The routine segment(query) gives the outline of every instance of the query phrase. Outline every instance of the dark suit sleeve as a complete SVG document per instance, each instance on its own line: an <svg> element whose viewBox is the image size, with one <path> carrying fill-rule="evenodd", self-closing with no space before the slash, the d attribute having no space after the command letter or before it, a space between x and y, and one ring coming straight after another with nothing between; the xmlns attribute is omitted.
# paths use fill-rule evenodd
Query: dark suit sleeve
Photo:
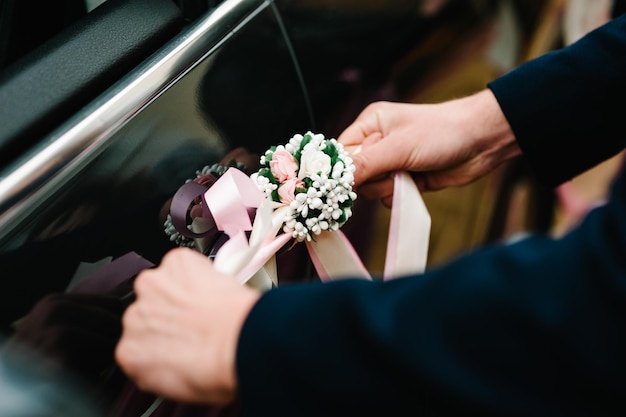
<svg viewBox="0 0 626 417"><path fill-rule="evenodd" d="M512 244L484 248L424 275L405 277L384 283L350 280L321 284L292 284L266 292L250 314L240 336L237 358L237 369L244 416L449 416L561 416L622 415L626 412L624 397L626 390L626 216L626 187L622 180L608 206L593 210L581 227L560 241L537 236Z"/></svg>
<svg viewBox="0 0 626 417"><path fill-rule="evenodd" d="M626 13L597 29L570 46L543 56L519 67L490 83L489 87L495 94L515 134L524 154L539 177L551 185L557 185L579 174L620 151L626 143L624 131L626 109L623 103L626 96Z"/></svg>
<svg viewBox="0 0 626 417"><path fill-rule="evenodd" d="M238 343L237 370L243 416L475 416L557 416L624 415L626 408L626 279L626 184L621 176L607 205L593 210L579 228L559 240L536 236L512 244L486 247L422 275L400 278L386 283L349 280L325 284L298 284L282 286L263 295L246 320ZM582 170L621 147L618 111L625 106L604 103L617 95L624 98L625 21L623 17L569 50L556 53L507 75L491 85L533 166L554 184ZM620 59L611 56L619 50ZM556 170L565 167L563 176Z"/></svg>

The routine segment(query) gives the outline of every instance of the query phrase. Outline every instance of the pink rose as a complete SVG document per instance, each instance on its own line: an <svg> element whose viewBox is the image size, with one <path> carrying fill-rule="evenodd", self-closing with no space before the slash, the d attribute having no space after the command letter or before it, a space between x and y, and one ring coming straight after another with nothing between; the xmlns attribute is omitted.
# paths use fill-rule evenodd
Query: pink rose
<svg viewBox="0 0 626 417"><path fill-rule="evenodd" d="M292 155L288 151L284 150L279 150L274 152L272 158L270 162L270 168L272 173L278 182L280 183L284 182L289 179L295 178L298 166Z"/></svg>
<svg viewBox="0 0 626 417"><path fill-rule="evenodd" d="M295 194L296 188L300 188L304 187L304 182L296 178L292 178L287 180L280 185L277 191L281 202L285 204L290 204L295 198Z"/></svg>

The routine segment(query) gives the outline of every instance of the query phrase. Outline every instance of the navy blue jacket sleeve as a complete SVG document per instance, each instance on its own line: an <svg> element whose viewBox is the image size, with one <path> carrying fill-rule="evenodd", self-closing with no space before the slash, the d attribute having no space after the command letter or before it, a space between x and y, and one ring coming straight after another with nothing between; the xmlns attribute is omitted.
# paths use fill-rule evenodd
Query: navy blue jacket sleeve
<svg viewBox="0 0 626 417"><path fill-rule="evenodd" d="M622 181L616 190L619 195L605 207L594 210L580 228L559 241L537 236L513 244L486 248L423 275L401 278L385 283L352 280L325 284L290 285L270 291L257 303L245 324L239 342L238 371L244 416L498 416L558 416L623 415L626 410L626 296L626 186Z"/></svg>
<svg viewBox="0 0 626 417"><path fill-rule="evenodd" d="M582 38L572 46L555 51L520 66L489 84L514 131L523 152L540 179L551 185L556 185L579 174L620 151L626 143L624 131L626 112L624 101L626 97L626 13Z"/></svg>
<svg viewBox="0 0 626 417"><path fill-rule="evenodd" d="M560 416L623 415L626 411L626 264L626 181L620 176L606 205L593 210L579 227L559 240L537 235L513 244L485 247L422 275L406 277L383 283L353 279L325 284L292 284L268 291L253 308L242 329L237 352L237 370L243 416L479 416ZM623 17L572 47L523 66L491 84L529 160L548 181L556 183L589 167L621 146L624 135L616 107L623 113L624 105L607 103L620 89L624 98L626 23Z"/></svg>

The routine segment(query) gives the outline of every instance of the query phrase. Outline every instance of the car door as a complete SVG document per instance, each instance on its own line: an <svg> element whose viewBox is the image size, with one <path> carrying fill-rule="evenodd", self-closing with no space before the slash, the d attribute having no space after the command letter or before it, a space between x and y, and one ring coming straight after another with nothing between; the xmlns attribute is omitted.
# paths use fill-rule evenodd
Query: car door
<svg viewBox="0 0 626 417"><path fill-rule="evenodd" d="M81 314L81 307L68 314L83 321L75 330L82 335L69 341L52 335L60 323L51 317L66 305L48 301L53 294L65 294L81 270L133 251L155 263L174 245L163 231L163 210L177 188L204 166L219 162L231 149L242 148L251 155L301 129L313 129L312 113L295 55L274 2L265 0L228 0L217 2L154 0L107 0L72 17L64 28L54 28L40 44L6 45L0 82L0 182L0 307L1 333L12 347L15 340L53 357L62 357L70 372L82 374L103 356L113 368L111 346L103 340L97 343L87 333L106 334L88 314ZM86 375L98 390L120 389L101 380L102 370ZM14 31L15 25L4 32L14 42L24 40L24 31ZM32 398L24 403L25 410L44 398ZM0 11L12 11L4 2Z"/></svg>
<svg viewBox="0 0 626 417"><path fill-rule="evenodd" d="M186 20L177 5L165 0L166 16L158 19L154 39L138 36L142 45L129 45L127 41L120 42L112 63L105 62L107 45L120 35L120 20L138 27L132 13L160 17L154 1L108 1L94 10L87 27L60 43L40 60L28 62L0 87L4 124L16 121L3 130L2 169L0 184L0 247L8 270L20 271L20 279L6 279L9 289L2 292L4 325L24 313L42 294L63 289L77 264L136 250L156 260L169 243L148 238L146 229L159 233L159 210L168 197L201 167L218 161L230 149L243 146L254 153L300 129L312 128L311 115L295 61L270 1L227 0L193 20ZM42 81L37 91L24 91L24 98L17 93L37 74L57 73L47 85ZM42 104L35 98L51 94L43 88L64 90L55 95L56 102ZM69 72L82 72L69 78L77 84L66 89L64 75ZM41 281L40 268L51 277ZM31 101L32 112L21 102Z"/></svg>

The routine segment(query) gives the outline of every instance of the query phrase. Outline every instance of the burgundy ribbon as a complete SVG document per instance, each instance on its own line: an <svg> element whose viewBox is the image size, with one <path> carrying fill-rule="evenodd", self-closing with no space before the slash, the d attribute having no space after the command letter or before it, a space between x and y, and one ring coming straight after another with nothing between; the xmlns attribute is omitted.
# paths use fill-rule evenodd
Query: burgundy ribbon
<svg viewBox="0 0 626 417"><path fill-rule="evenodd" d="M138 254L134 252L128 252L102 267L97 270L78 283L68 291L72 293L99 294L106 294L111 292L114 288L138 274L141 270L154 267L155 265Z"/></svg>
<svg viewBox="0 0 626 417"><path fill-rule="evenodd" d="M188 182L181 186L174 195L171 202L170 211L173 225L180 234L191 239L208 238L216 237L218 231L212 216L204 199L204 194L210 187L210 185L205 185L194 182ZM212 225L206 231L198 233L191 231L187 226L187 214L191 205L198 197L202 197L202 217L211 220Z"/></svg>

